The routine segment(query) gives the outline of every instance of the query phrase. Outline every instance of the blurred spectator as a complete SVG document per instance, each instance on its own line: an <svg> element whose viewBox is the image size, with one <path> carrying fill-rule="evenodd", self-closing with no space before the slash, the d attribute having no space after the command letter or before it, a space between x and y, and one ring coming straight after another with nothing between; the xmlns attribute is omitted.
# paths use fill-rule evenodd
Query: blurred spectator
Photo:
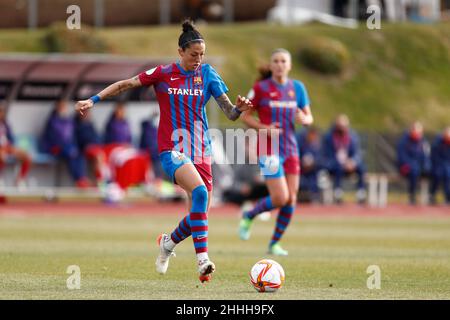
<svg viewBox="0 0 450 320"><path fill-rule="evenodd" d="M106 158L103 146L99 135L91 119L91 110L85 110L83 115L76 113L74 121L75 125L75 138L80 152L85 155L86 159L94 162L94 167L95 177L98 184L106 182L110 179L110 171L106 162Z"/></svg>
<svg viewBox="0 0 450 320"><path fill-rule="evenodd" d="M248 141L246 138L245 151L245 164L236 164L234 167L234 176L232 186L228 189L224 191L223 196L224 202L230 202L241 206L246 202L259 199L268 195L268 191L265 183L264 178L261 174L261 170L257 164L257 159L256 148L250 148Z"/></svg>
<svg viewBox="0 0 450 320"><path fill-rule="evenodd" d="M132 137L130 127L128 122L126 118L125 103L121 102L116 105L116 106L110 118L107 123L105 133L105 138L104 140L105 144L117 143L118 144L132 144Z"/></svg>
<svg viewBox="0 0 450 320"><path fill-rule="evenodd" d="M398 143L397 148L397 163L400 174L406 178L408 182L408 192L410 204L416 204L416 196L417 184L421 176L427 172L429 165L429 161L426 149L428 148L427 143L423 136L423 127L420 122L416 122L411 125L408 131L403 134Z"/></svg>
<svg viewBox="0 0 450 320"><path fill-rule="evenodd" d="M436 204L436 193L440 184L442 183L445 195L445 200L447 205L450 205L450 127L447 127L443 132L436 137L432 145L431 152L431 178L430 193L431 197L430 199L432 204Z"/></svg>
<svg viewBox="0 0 450 320"><path fill-rule="evenodd" d="M105 144L103 148L107 165L109 169L109 174L108 182L118 185L124 192L129 186L143 183L148 184L153 177L151 170L151 161L147 152L143 152L135 148L132 144L132 136L130 126L126 118L125 105L123 102L119 102L112 113L110 118L107 123L105 133Z"/></svg>
<svg viewBox="0 0 450 320"><path fill-rule="evenodd" d="M0 102L0 170L4 166L9 157L12 157L16 159L21 162L21 167L16 178L15 183L16 186L25 186L25 179L30 167L31 163L31 158L27 152L19 149L14 146L14 139L13 134L10 127L7 122L6 115L6 105Z"/></svg>
<svg viewBox="0 0 450 320"><path fill-rule="evenodd" d="M100 145L101 141L100 137L91 119L91 112L88 108L82 116L79 112L75 114L75 135L78 147L84 153L88 147L92 145Z"/></svg>
<svg viewBox="0 0 450 320"><path fill-rule="evenodd" d="M47 121L45 128L40 141L40 151L46 153L51 154L63 160L67 163L69 171L77 186L77 187L84 188L90 186L90 185L86 177L86 171L84 158L79 150L75 140L74 129L74 122L73 118L69 117L68 112L67 102L63 100L57 102Z"/></svg>
<svg viewBox="0 0 450 320"><path fill-rule="evenodd" d="M139 148L148 154L151 160L155 177L162 180L165 175L161 164L158 149L158 140L157 135L159 116L155 115L149 118L141 123L141 134Z"/></svg>
<svg viewBox="0 0 450 320"><path fill-rule="evenodd" d="M350 123L347 115L341 114L336 119L334 124L329 131L324 137L323 144L324 166L333 178L334 195L336 203L341 203L343 199L342 180L344 177L353 174L357 174L357 188L358 190L356 195L358 203L363 203L366 198L366 192L364 179L365 171L365 166L362 159L358 136L350 128Z"/></svg>
<svg viewBox="0 0 450 320"><path fill-rule="evenodd" d="M346 11L349 0L333 0L332 3L332 9L333 15L341 17L346 17Z"/></svg>
<svg viewBox="0 0 450 320"><path fill-rule="evenodd" d="M321 137L318 129L314 127L307 128L309 129L302 130L297 134L297 138L299 149L299 154L301 166L300 192L307 191L309 200L313 202L320 202L320 192L318 184L318 174L322 166L321 163Z"/></svg>

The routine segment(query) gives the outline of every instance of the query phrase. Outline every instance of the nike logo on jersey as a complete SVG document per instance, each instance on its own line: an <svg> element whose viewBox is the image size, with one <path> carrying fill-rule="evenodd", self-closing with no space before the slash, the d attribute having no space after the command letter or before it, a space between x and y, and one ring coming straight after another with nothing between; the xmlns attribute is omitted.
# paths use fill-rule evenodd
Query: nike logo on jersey
<svg viewBox="0 0 450 320"><path fill-rule="evenodd" d="M277 97L278 93L276 92L270 92L270 97L272 98Z"/></svg>
<svg viewBox="0 0 450 320"><path fill-rule="evenodd" d="M146 74L150 76L151 75L153 74L156 69L156 67L151 69L150 69L145 72Z"/></svg>
<svg viewBox="0 0 450 320"><path fill-rule="evenodd" d="M180 79L179 77L175 78L171 77L170 80L172 81Z"/></svg>
<svg viewBox="0 0 450 320"><path fill-rule="evenodd" d="M203 94L203 90L197 89L190 89L172 88L168 88L168 94L171 95L183 95L198 96L202 96Z"/></svg>

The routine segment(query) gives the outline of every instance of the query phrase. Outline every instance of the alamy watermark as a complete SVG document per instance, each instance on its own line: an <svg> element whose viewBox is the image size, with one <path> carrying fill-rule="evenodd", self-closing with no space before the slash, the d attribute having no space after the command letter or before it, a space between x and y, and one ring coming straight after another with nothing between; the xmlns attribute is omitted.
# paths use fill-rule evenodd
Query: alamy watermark
<svg viewBox="0 0 450 320"><path fill-rule="evenodd" d="M366 25L369 30L380 30L381 28L381 8L377 5L369 5L367 9L366 13L370 15L366 21Z"/></svg>
<svg viewBox="0 0 450 320"><path fill-rule="evenodd" d="M69 30L73 30L75 29L80 30L81 28L81 8L77 5L71 5L67 7L66 12L66 13L71 15L66 19L66 25Z"/></svg>
<svg viewBox="0 0 450 320"><path fill-rule="evenodd" d="M200 164L208 161L217 164L259 164L264 174L273 174L278 171L279 161L278 156L280 153L280 131L277 129L254 129L250 128L245 130L241 128L235 129L226 129L224 132L218 129L211 128L204 130L202 121L195 121L190 129L177 129L172 132L171 139L173 143L172 154L172 163L179 164L187 160L186 158L191 159L194 164ZM223 146L224 156L220 156L214 155L210 144L218 144ZM294 148L293 142L289 142L292 149Z"/></svg>
<svg viewBox="0 0 450 320"><path fill-rule="evenodd" d="M70 15L68 17L66 20L66 25L69 30L77 30L81 29L81 8L77 5L69 5L66 10L66 13ZM366 25L369 30L381 30L381 13L382 11L379 5L371 5L367 7L366 13L371 15L367 18Z"/></svg>
<svg viewBox="0 0 450 320"><path fill-rule="evenodd" d="M67 289L72 290L77 290L81 289L81 271L79 266L77 265L71 265L67 267L66 272L66 273L71 275L67 278L66 283Z"/></svg>
<svg viewBox="0 0 450 320"><path fill-rule="evenodd" d="M379 266L377 265L371 265L367 267L366 272L366 273L371 275L367 278L366 284L368 289L381 289L381 270Z"/></svg>

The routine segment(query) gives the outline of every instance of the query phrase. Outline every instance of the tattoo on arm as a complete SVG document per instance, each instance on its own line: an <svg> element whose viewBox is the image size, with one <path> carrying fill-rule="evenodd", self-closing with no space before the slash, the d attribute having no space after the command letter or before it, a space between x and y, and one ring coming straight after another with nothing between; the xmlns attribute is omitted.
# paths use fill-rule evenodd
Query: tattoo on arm
<svg viewBox="0 0 450 320"><path fill-rule="evenodd" d="M132 87L131 84L118 84L118 88L116 92L116 94L120 94L121 93Z"/></svg>
<svg viewBox="0 0 450 320"><path fill-rule="evenodd" d="M121 93L137 86L131 81L127 80L123 80L115 83L111 85L104 90L100 94L102 98L103 99L121 94ZM138 80L138 77L136 77L131 80Z"/></svg>
<svg viewBox="0 0 450 320"><path fill-rule="evenodd" d="M233 121L239 118L240 114L237 109L231 102L226 94L222 94L224 95L219 96L216 100L219 106L225 114L226 115L228 119L233 120Z"/></svg>

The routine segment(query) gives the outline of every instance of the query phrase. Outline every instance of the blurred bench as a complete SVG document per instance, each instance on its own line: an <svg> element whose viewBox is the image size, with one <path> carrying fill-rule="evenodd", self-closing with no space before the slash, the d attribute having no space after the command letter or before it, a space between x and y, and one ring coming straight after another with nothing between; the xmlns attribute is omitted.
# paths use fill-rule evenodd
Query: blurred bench
<svg viewBox="0 0 450 320"><path fill-rule="evenodd" d="M366 173L367 193L367 202L370 207L385 207L388 203L389 187L393 184L401 184L406 191L406 181L404 177L396 173ZM319 187L324 204L332 204L334 200L333 191L333 183L329 174L323 169L319 174ZM419 202L423 205L429 204L429 180L426 178L421 178L419 185Z"/></svg>
<svg viewBox="0 0 450 320"><path fill-rule="evenodd" d="M406 178L397 173L367 173L368 197L368 205L375 207L385 207L388 202L389 186L395 183L401 184L406 191ZM423 205L429 204L429 181L427 177L421 177L419 184L419 203Z"/></svg>
<svg viewBox="0 0 450 320"><path fill-rule="evenodd" d="M32 165L39 165L52 167L54 171L54 186L57 187L61 185L61 174L64 166L64 162L56 157L52 156L52 155L40 152L38 148L38 141L36 137L31 135L23 134L15 136L15 147L19 148L28 152L32 159ZM16 160L10 159L10 164L14 165Z"/></svg>

